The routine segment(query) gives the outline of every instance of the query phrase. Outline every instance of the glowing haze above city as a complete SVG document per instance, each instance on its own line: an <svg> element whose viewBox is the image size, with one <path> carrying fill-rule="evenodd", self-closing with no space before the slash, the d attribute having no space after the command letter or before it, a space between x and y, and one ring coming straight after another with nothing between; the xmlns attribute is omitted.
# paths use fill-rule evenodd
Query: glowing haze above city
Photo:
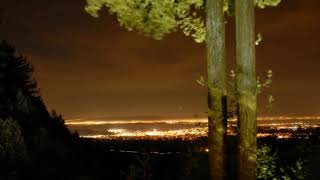
<svg viewBox="0 0 320 180"><path fill-rule="evenodd" d="M162 116L166 117L177 116L192 118L196 115L205 118L207 109L206 100L207 90L195 82L201 76L206 76L205 45L194 43L192 39L178 33L165 37L162 41L153 40L135 32L128 32L121 27L113 16L103 15L99 18L93 18L84 12L85 1L48 1L36 0L30 1L4 0L1 11L5 18L5 24L0 29L0 38L4 37L26 55L35 68L35 77L39 85L42 96L49 108L61 113L65 119L92 119L105 116L116 118L120 116L127 120L136 116ZM257 74L263 78L266 71L272 68L273 74L271 87L265 90L259 99L260 103L259 116L283 116L320 115L320 85L315 77L320 77L319 45L320 39L318 34L320 27L319 21L320 15L318 0L310 0L306 3L300 0L283 0L279 7L256 11L256 31L263 35L263 40L257 48ZM235 62L234 48L235 43L234 22L230 19L227 26L228 69L232 69L231 65ZM266 94L273 94L275 101L272 113L264 110Z"/></svg>

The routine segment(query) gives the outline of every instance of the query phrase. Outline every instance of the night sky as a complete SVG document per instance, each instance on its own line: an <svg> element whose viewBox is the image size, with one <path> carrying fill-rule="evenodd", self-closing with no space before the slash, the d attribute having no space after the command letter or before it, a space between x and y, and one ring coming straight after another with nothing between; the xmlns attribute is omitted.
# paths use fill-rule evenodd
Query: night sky
<svg viewBox="0 0 320 180"><path fill-rule="evenodd" d="M206 75L205 45L194 43L192 39L178 33L167 36L161 41L149 39L135 32L128 32L119 26L114 17L105 12L97 19L91 17L84 10L85 0L1 0L0 7L3 12L5 20L4 24L0 26L0 39L6 39L28 58L35 68L35 76L46 104L50 109L54 109L68 118L92 118L104 116L135 116L139 115L170 116L192 116L196 113L204 117L206 109L206 89L197 84L196 80L202 75ZM264 92L272 93L276 100L272 114L260 109L260 115L301 115L320 114L320 85L319 81L320 73L320 35L320 0L283 0L280 7L263 10L257 10L256 19L256 30L264 35L263 43L257 47L257 73L262 76L268 69L272 69L274 74L272 87ZM228 67L232 68L235 60L234 21L229 19L227 26Z"/></svg>

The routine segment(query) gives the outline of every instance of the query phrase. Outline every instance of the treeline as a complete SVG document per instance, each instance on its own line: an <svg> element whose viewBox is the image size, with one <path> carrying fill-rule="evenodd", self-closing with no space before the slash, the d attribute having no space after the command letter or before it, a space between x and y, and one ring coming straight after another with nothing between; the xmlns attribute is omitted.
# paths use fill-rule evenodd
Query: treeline
<svg viewBox="0 0 320 180"><path fill-rule="evenodd" d="M77 137L71 134L65 125L63 118L54 111L49 113L41 97L35 80L32 75L33 71L33 67L27 62L26 58L17 52L14 47L3 40L0 44L0 167L0 179L32 179L52 177L52 180L57 175L68 171L71 162L65 160L72 158L74 141Z"/></svg>
<svg viewBox="0 0 320 180"><path fill-rule="evenodd" d="M118 179L126 179L132 177L129 172L133 164L137 163L137 157L129 154L107 153L105 145L92 141L87 141L79 138L77 133L73 134L69 131L64 123L63 117L54 111L49 113L40 94L39 89L33 75L34 70L32 66L23 55L19 54L16 49L5 41L1 41L0 44L0 180L16 180L21 179L44 180L69 180Z"/></svg>

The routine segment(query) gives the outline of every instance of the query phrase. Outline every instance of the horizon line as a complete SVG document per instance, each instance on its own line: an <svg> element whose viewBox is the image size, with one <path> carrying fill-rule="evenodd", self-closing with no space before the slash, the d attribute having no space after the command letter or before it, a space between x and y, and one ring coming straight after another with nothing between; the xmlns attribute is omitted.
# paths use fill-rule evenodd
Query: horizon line
<svg viewBox="0 0 320 180"><path fill-rule="evenodd" d="M106 120L96 119L83 119L79 118L75 119L71 119L65 120L65 124L70 125L91 124L97 125L102 124L128 124L141 123L168 123L172 124L180 122L191 123L205 123L207 122L207 118L201 117L203 118L198 117L200 118L178 118L156 119L151 120L145 119L126 119L128 120L120 119L110 119ZM257 117L257 120L261 121L266 120L320 120L320 116L318 115L316 116L265 116ZM230 121L237 121L237 119L235 118L231 118L227 120Z"/></svg>

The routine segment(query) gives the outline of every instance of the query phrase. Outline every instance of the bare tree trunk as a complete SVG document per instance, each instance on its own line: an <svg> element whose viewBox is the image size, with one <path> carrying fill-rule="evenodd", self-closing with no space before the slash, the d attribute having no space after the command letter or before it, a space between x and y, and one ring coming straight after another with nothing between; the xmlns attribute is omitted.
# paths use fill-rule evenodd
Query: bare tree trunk
<svg viewBox="0 0 320 180"><path fill-rule="evenodd" d="M225 22L223 8L224 0L207 0L206 5L206 10L207 16L206 20L207 42L207 60L208 80L207 84L208 88L208 127L209 131L208 135L210 175L211 180L223 180L225 176L224 149L224 141L226 133L227 111L227 104L225 78Z"/></svg>
<svg viewBox="0 0 320 180"><path fill-rule="evenodd" d="M256 98L257 90L255 66L255 33L254 26L255 28L254 9L254 0L236 0L236 37L237 59L237 71L236 75L237 91L238 118L239 122L239 180L256 180L256 161L257 157L256 152L257 146L256 133L257 135L256 118L257 100Z"/></svg>

